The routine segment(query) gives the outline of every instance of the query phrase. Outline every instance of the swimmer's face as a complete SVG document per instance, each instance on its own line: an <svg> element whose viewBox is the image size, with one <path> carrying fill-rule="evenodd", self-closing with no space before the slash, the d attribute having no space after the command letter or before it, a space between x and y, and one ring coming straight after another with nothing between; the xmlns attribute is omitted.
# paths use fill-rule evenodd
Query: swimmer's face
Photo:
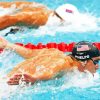
<svg viewBox="0 0 100 100"><path fill-rule="evenodd" d="M55 11L54 14L55 15L61 20L63 20L59 15L59 13L58 15Z"/></svg>
<svg viewBox="0 0 100 100"><path fill-rule="evenodd" d="M87 70L91 72L91 73L95 73L96 71L99 67L99 63L100 57L94 57L91 59L87 60L83 62L84 61L78 61L82 64L80 65L85 69L83 70ZM79 70L81 71L80 68Z"/></svg>
<svg viewBox="0 0 100 100"><path fill-rule="evenodd" d="M99 63L100 57L95 57L91 59L93 63L95 65L96 71L99 67Z"/></svg>

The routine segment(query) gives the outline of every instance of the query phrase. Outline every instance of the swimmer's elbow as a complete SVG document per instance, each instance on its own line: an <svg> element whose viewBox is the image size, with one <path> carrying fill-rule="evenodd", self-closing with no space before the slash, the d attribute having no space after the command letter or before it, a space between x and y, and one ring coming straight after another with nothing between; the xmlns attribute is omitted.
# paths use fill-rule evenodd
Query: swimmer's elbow
<svg viewBox="0 0 100 100"><path fill-rule="evenodd" d="M26 59L32 58L33 56L32 50L28 49L30 50L27 50L23 52L17 52L19 55Z"/></svg>

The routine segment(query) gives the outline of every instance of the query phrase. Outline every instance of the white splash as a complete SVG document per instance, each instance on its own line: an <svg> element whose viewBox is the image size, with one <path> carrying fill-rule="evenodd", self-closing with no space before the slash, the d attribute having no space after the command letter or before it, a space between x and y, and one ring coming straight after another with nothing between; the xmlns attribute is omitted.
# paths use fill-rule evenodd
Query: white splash
<svg viewBox="0 0 100 100"><path fill-rule="evenodd" d="M95 83L95 81L99 79L100 77L98 73L95 73L94 76L88 71L86 69L85 72L78 72L80 71L76 68L74 69L69 72L66 72L68 73L64 76L66 76L66 80L64 86L63 84L62 89L70 88L71 87L75 87L86 88L94 86L96 86Z"/></svg>
<svg viewBox="0 0 100 100"><path fill-rule="evenodd" d="M74 19L69 22L71 23L63 22L59 22L58 19L54 19L56 20L53 22L54 21L49 21L49 25L47 21L47 24L45 26L41 26L37 31L36 29L34 36L38 36L49 35L54 36L54 35L58 33L56 32L63 32L67 34L67 33L74 32L82 33L85 32L93 32L100 31L100 18L96 18L98 17L92 15L89 13L80 13L79 15L74 18ZM55 21L57 23L54 23ZM58 24L57 22L58 20Z"/></svg>
<svg viewBox="0 0 100 100"><path fill-rule="evenodd" d="M0 9L0 17L7 15L9 15L10 13L10 15L14 14L20 10L21 9L16 8L16 5L13 4L10 8L5 8L1 6Z"/></svg>

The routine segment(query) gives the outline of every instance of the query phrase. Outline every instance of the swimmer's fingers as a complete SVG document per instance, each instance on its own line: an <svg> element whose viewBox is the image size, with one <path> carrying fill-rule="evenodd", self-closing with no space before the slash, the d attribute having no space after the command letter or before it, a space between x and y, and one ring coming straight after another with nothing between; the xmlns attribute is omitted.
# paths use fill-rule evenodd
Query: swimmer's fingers
<svg viewBox="0 0 100 100"><path fill-rule="evenodd" d="M17 80L10 80L6 83L8 83L8 85L18 85L19 83L19 81Z"/></svg>
<svg viewBox="0 0 100 100"><path fill-rule="evenodd" d="M22 75L21 74L17 74L12 77L7 81L8 85L18 85L19 83L20 78L21 80Z"/></svg>
<svg viewBox="0 0 100 100"><path fill-rule="evenodd" d="M25 81L27 83L31 82L32 84L37 80L31 76L27 74L21 75L22 74L17 74L15 75L11 78L9 79L7 83L9 84L7 85L18 85L20 80L23 81Z"/></svg>
<svg viewBox="0 0 100 100"><path fill-rule="evenodd" d="M21 74L17 74L15 75L8 80L20 80L22 76Z"/></svg>
<svg viewBox="0 0 100 100"><path fill-rule="evenodd" d="M31 76L27 74L24 74L24 78L22 78L22 81L34 83L36 80L36 79Z"/></svg>

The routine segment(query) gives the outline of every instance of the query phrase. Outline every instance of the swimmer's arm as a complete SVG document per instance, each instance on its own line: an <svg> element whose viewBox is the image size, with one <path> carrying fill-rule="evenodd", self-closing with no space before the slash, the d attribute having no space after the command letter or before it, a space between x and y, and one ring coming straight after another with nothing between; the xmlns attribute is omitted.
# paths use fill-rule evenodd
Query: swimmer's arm
<svg viewBox="0 0 100 100"><path fill-rule="evenodd" d="M3 49L8 49L13 50L21 56L27 59L30 58L38 56L44 54L42 55L47 54L51 55L49 53L50 49L45 49L47 48L41 49L32 49L34 50L26 48L15 44L11 43L4 39L5 38L0 37L0 48ZM51 49L51 54L55 52L55 51L59 51L55 49Z"/></svg>
<svg viewBox="0 0 100 100"><path fill-rule="evenodd" d="M73 61L71 61L69 56L66 56L66 58L62 60L61 58L59 61L58 61L56 66L51 65L50 67L46 69L47 68L43 69L42 68L42 72L41 70L37 72L35 72L33 76L32 75L33 79L38 80L47 80L52 79L58 76L61 72L65 72L71 69L71 66L70 66L72 62Z"/></svg>
<svg viewBox="0 0 100 100"><path fill-rule="evenodd" d="M0 30L1 30L8 27L9 26L13 26L14 25L18 22L18 18L14 16L6 15L5 16L1 16L0 19Z"/></svg>
<svg viewBox="0 0 100 100"><path fill-rule="evenodd" d="M27 59L37 55L38 54L40 50L36 49L32 50L18 45L10 43L7 43L6 47L4 48L8 49L13 50L18 54L24 58Z"/></svg>
<svg viewBox="0 0 100 100"><path fill-rule="evenodd" d="M0 30L1 30L10 26L12 26L20 23L26 25L30 26L28 25L35 27L33 26L38 26L36 27L43 25L45 25L48 19L48 18L52 11L48 9L48 8L43 5L36 3L31 2L33 3L31 3L27 2L27 4L24 8L23 4L24 2L23 3L19 2L18 5L17 4L15 5L19 7L17 8L19 9L15 9L14 12L13 10L11 14L7 14L5 15L0 17ZM6 6L9 7L14 3L10 3L6 5L5 4L7 3L4 4L0 3L0 5L4 5L6 9ZM35 8L34 6L35 4ZM36 6L37 4L37 8Z"/></svg>
<svg viewBox="0 0 100 100"><path fill-rule="evenodd" d="M4 37L0 37L0 49L8 49L13 50L20 55L25 58L31 58L31 57L36 55L38 53L34 52L39 50L33 50L20 46L16 44L11 43L3 38Z"/></svg>
<svg viewBox="0 0 100 100"><path fill-rule="evenodd" d="M49 80L54 78L58 76L59 73L60 75L60 72L64 72L68 71L71 67L71 64L69 63L73 63L72 62L69 56L66 56L66 57L62 59L63 58L59 58L56 63L56 60L55 63L51 63L47 66L45 66L39 69L39 67L37 70L37 66L35 69L35 66L31 68L34 68L34 70L31 69L31 70L26 72L25 70L26 73L22 74L24 75L24 77L23 81L34 83L35 81L42 80ZM17 76L21 77L23 75L20 73L16 73L16 69L15 69L9 74L8 75L10 78L15 72L15 76L12 77L8 82L8 84L15 84L14 81L12 83L12 79L15 80L16 80L16 79ZM30 65L28 65L29 67L28 68L30 68ZM20 66L21 65L17 66L20 67ZM25 62L24 64L26 64ZM28 69L26 69L28 70L30 69Z"/></svg>

